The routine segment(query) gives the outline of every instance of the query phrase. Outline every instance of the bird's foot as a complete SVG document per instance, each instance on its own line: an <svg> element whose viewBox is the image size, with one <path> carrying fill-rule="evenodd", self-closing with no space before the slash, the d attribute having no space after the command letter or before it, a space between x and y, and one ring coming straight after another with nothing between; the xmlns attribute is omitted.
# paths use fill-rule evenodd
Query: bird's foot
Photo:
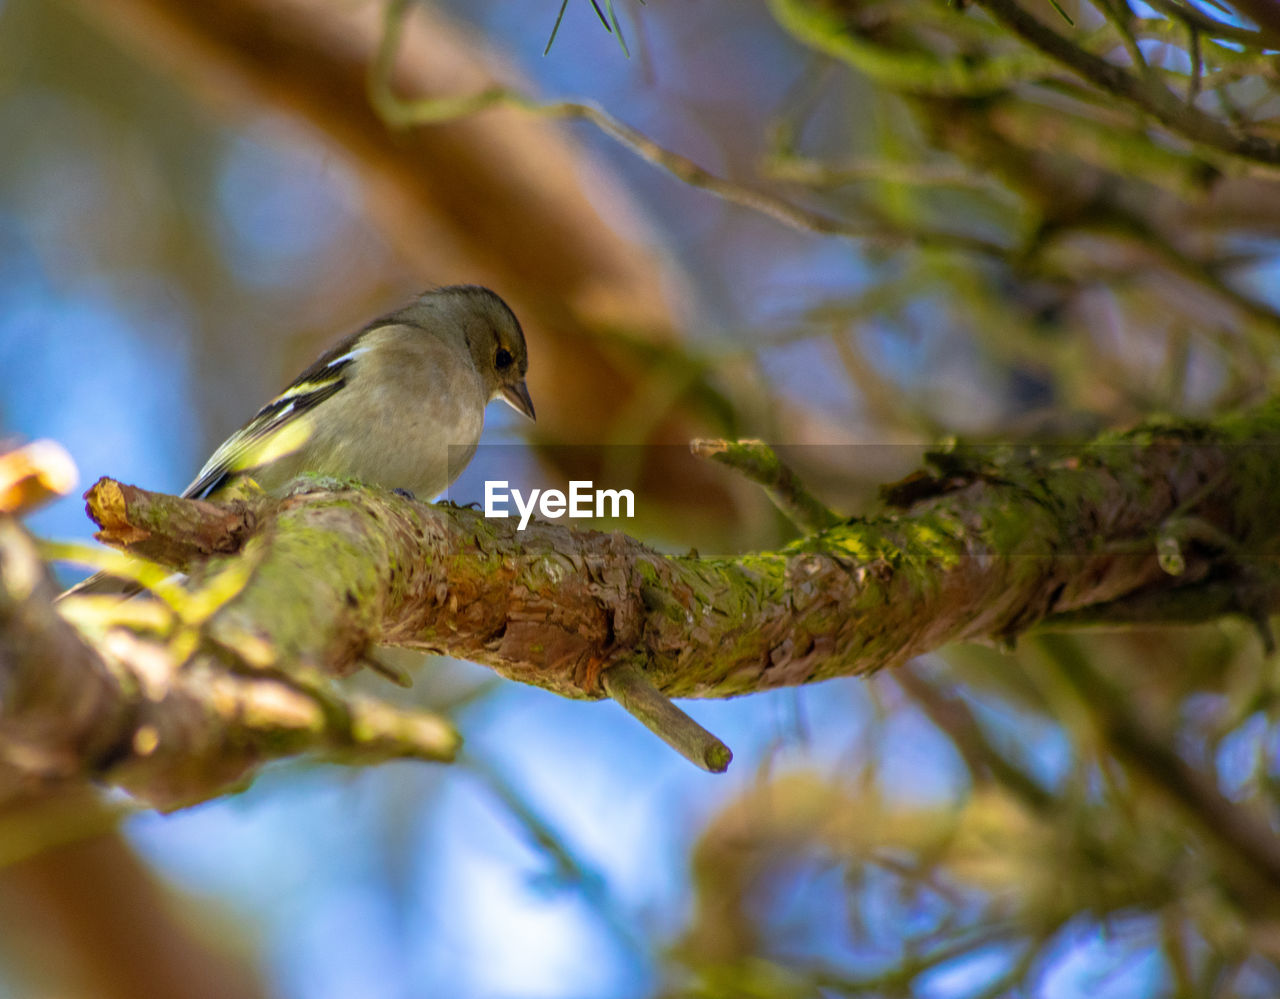
<svg viewBox="0 0 1280 999"><path fill-rule="evenodd" d="M345 480L331 476L308 473L304 473L289 483L284 495L290 497L318 492L338 492L349 488L351 480Z"/></svg>
<svg viewBox="0 0 1280 999"><path fill-rule="evenodd" d="M482 508L478 501L472 501L465 504L459 504L447 498L438 501L436 505L456 509L465 509L479 512Z"/></svg>

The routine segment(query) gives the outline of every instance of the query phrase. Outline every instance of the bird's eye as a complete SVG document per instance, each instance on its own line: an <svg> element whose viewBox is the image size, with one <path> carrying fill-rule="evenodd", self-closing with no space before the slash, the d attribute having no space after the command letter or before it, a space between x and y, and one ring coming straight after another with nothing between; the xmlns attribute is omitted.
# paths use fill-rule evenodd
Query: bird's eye
<svg viewBox="0 0 1280 999"><path fill-rule="evenodd" d="M495 356L495 367L500 370L510 367L514 360L512 354L505 347L499 347Z"/></svg>

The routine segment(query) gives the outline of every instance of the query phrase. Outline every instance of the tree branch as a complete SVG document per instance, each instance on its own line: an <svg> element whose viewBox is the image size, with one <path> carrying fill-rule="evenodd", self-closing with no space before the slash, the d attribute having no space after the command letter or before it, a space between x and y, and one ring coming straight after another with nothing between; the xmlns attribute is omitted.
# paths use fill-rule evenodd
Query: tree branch
<svg viewBox="0 0 1280 999"><path fill-rule="evenodd" d="M605 671L602 680L606 692L626 710L678 752L702 769L717 773L725 772L732 758L732 753L721 741L702 727L656 690L646 678L642 666L634 662L624 662Z"/></svg>
<svg viewBox="0 0 1280 999"><path fill-rule="evenodd" d="M791 468L781 461L775 451L762 441L700 439L691 443L691 450L697 456L711 459L736 470L763 487L774 505L798 527L805 531L822 531L839 523L840 518L808 490Z"/></svg>
<svg viewBox="0 0 1280 999"><path fill-rule="evenodd" d="M690 186L704 190L730 203L753 210L793 229L849 239L866 240L887 245L903 244L951 249L988 256L1001 256L1008 250L998 243L960 232L903 225L880 219L844 220L809 209L768 192L745 186L715 174L687 157L668 149L591 102L564 100L545 103L511 87L491 86L470 94L438 96L408 100L399 99L390 83L403 22L413 6L406 0L395 0L387 6L384 35L370 73L370 100L387 123L398 128L433 126L458 121L493 108L514 108L549 119L585 120L648 162Z"/></svg>
<svg viewBox="0 0 1280 999"><path fill-rule="evenodd" d="M1172 746L1169 732L1157 731L1150 721L1133 708L1131 700L1113 680L1094 667L1074 644L1046 635L1040 640L1048 663L1067 687L1086 705L1108 748L1148 785L1165 797L1217 852L1218 864L1237 892L1275 913L1280 899L1280 841L1264 815L1226 797L1211 777L1187 763Z"/></svg>
<svg viewBox="0 0 1280 999"><path fill-rule="evenodd" d="M80 633L53 608L55 589L30 538L10 519L0 519L0 801L49 789L67 781L107 780L162 808L177 808L232 789L267 760L315 750L364 761L397 757L450 760L459 743L450 723L424 712L404 712L367 698L340 698L305 670L306 659L295 659L289 672L266 669L253 635L242 635L234 653L171 617L158 626L111 598L90 597L67 601Z"/></svg>
<svg viewBox="0 0 1280 999"><path fill-rule="evenodd" d="M1246 160L1275 166L1280 164L1280 145L1262 136L1235 130L1183 100L1156 79L1140 77L1076 45L1047 26L1012 0L974 0L1013 33L1091 84L1149 114L1173 132L1200 144Z"/></svg>
<svg viewBox="0 0 1280 999"><path fill-rule="evenodd" d="M430 506L375 489L300 493L283 500L262 498L253 509L255 529L239 555L212 557L189 585L198 611L161 626L127 608L114 612L91 600L63 601L100 653L133 673L130 683L147 690L145 664L169 663L172 675L139 719L114 674L101 675L87 646L51 674L58 689L97 692L73 717L106 712L110 725L84 725L84 731L117 735L86 754L101 761L166 755L228 758L237 777L265 757L316 745L359 746L358 721L324 696L315 674L341 675L362 666L372 645L398 645L446 653L488 665L501 675L580 699L607 696L603 670L640 662L647 683L667 697L722 697L874 671L954 641L1012 638L1044 622L1102 607L1111 616L1128 601L1185 601L1202 589L1241 588L1238 606L1259 613L1254 570L1280 551L1273 496L1280 491L1280 403L1213 423L1156 423L1074 448L967 448L932 454L934 467L886 491L890 513L840 524L781 549L727 558L663 555L628 537L537 522L521 533L513 520L488 520L470 509ZM214 524L222 512L102 481L87 493L91 513L107 505L128 520L181 502ZM1176 574L1171 574L1165 523L1190 517L1204 521L1200 530L1183 536ZM259 704L285 703L303 719L294 724L255 713ZM403 751L445 757L453 744L443 737ZM152 552L163 522L134 523ZM46 607L39 631L67 643ZM71 684L77 669L98 676L97 687Z"/></svg>
<svg viewBox="0 0 1280 999"><path fill-rule="evenodd" d="M932 455L938 472L917 474L889 493L893 513L846 523L782 549L728 558L668 557L624 535L572 530L543 521L520 533L512 520L487 520L471 510L428 506L373 490L298 495L257 511L263 522L246 550L256 564L241 594L210 619L211 635L234 647L236 632L264 634L279 661L306 661L332 672L347 672L368 643L418 647L474 659L505 675L574 697L601 697L600 669L638 654L653 683L668 696L720 697L871 671L956 640L1014 637L1050 616L1115 606L1118 600L1246 580L1240 552L1263 557L1280 543L1266 509L1280 476L1271 441L1280 438L1280 406L1274 404L1219 424L1154 424L1073 449L971 449ZM1235 541L1235 553L1189 543L1179 576L1162 570L1156 546L1165 520L1194 513ZM90 491L90 509L110 486Z"/></svg>

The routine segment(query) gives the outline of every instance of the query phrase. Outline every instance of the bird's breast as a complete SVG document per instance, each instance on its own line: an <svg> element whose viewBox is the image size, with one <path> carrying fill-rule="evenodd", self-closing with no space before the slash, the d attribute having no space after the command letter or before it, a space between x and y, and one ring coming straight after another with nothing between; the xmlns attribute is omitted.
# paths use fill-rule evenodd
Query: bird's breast
<svg viewBox="0 0 1280 999"><path fill-rule="evenodd" d="M351 477L387 488L409 490L420 499L431 499L444 491L475 453L483 428L485 399L479 376L468 367L446 373L436 368L418 378L376 378L376 390L357 393L339 392L332 400L348 410L329 425L336 427L361 426L365 431L356 435L347 431L328 433L318 429L311 448L313 470L343 477Z"/></svg>

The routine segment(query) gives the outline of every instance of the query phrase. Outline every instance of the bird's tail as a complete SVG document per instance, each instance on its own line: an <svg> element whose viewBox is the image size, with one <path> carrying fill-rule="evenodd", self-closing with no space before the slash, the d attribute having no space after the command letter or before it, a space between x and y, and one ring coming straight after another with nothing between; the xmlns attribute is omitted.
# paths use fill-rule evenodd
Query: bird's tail
<svg viewBox="0 0 1280 999"><path fill-rule="evenodd" d="M134 581L115 576L103 571L95 574L63 591L55 600L59 601L71 596L115 595L124 600L136 595L144 589L142 585Z"/></svg>

